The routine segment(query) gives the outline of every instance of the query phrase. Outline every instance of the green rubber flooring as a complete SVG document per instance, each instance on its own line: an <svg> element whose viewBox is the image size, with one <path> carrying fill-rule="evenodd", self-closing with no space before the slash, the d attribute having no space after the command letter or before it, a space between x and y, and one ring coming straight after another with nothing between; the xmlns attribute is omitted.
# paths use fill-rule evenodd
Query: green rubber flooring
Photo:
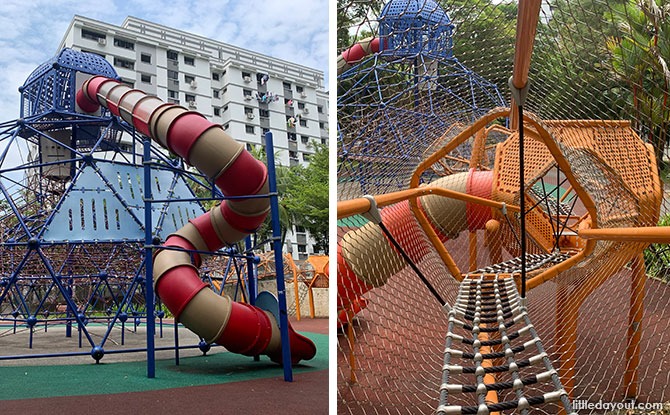
<svg viewBox="0 0 670 415"><path fill-rule="evenodd" d="M225 352L221 352L201 356L180 358L180 365L176 367L174 359L156 360L156 377L151 379L147 377L147 366L145 361L111 363L44 366L20 366L0 367L0 400L88 395L94 394L135 392L192 386L218 384L273 377L283 377L283 367L272 362L265 356L261 356L260 361L254 361L251 357ZM302 332L314 342L317 348L317 354L312 360L302 362L293 368L294 374L328 369L328 335Z"/></svg>

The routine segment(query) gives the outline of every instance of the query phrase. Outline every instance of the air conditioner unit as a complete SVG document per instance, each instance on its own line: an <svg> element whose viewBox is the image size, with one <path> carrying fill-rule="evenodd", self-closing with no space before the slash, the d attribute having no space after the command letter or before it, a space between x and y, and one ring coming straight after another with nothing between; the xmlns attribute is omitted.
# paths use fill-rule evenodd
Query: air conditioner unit
<svg viewBox="0 0 670 415"><path fill-rule="evenodd" d="M252 119L254 118L254 114L252 113L247 113L246 115L248 119Z"/></svg>
<svg viewBox="0 0 670 415"><path fill-rule="evenodd" d="M191 109L197 108L196 101L188 101L188 104L189 108L193 108Z"/></svg>
<svg viewBox="0 0 670 415"><path fill-rule="evenodd" d="M98 44L103 46L106 45L107 41L106 43L106 38L98 38Z"/></svg>
<svg viewBox="0 0 670 415"><path fill-rule="evenodd" d="M309 109L306 107L305 106L302 110L302 111L304 114L308 114L309 113Z"/></svg>
<svg viewBox="0 0 670 415"><path fill-rule="evenodd" d="M250 83L251 81L251 77L249 76L245 76L244 78L244 82L246 83Z"/></svg>
<svg viewBox="0 0 670 415"><path fill-rule="evenodd" d="M197 87L197 81L194 80L190 82L190 86L192 89L196 89Z"/></svg>
<svg viewBox="0 0 670 415"><path fill-rule="evenodd" d="M306 91L305 93L304 91L300 93L300 95L302 98L306 98L307 96Z"/></svg>
<svg viewBox="0 0 670 415"><path fill-rule="evenodd" d="M244 95L244 100L249 101L253 98L252 97L251 95Z"/></svg>

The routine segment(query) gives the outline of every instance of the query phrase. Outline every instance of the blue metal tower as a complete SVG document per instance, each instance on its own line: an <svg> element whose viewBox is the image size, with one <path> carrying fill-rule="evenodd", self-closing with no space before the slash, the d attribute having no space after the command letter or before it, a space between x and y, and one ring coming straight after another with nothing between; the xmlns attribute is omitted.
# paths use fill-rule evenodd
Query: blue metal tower
<svg viewBox="0 0 670 415"><path fill-rule="evenodd" d="M427 151L446 139L444 135L447 131L455 132L495 107L506 104L497 86L470 70L453 55L454 25L446 12L433 0L391 0L383 8L379 17L379 51L365 57L338 74L338 190L341 198L347 199L368 194L378 194L406 188L410 176ZM466 145L459 149L464 157L468 157L470 149Z"/></svg>
<svg viewBox="0 0 670 415"><path fill-rule="evenodd" d="M73 354L90 354L97 360L103 357L109 338L119 334L119 325L143 323L155 311L146 307L145 290L149 292L149 303L153 305L153 297L146 283L145 247L157 243L205 211L193 189L200 188L205 195L220 196L207 178L185 166L183 162L134 131L133 127L103 108L90 116L78 110L75 97L82 84L93 74L119 79L112 67L103 57L66 48L36 69L19 89L21 96L20 119L0 124L0 323L27 326L31 333L29 345L33 342L32 334L37 324L65 323L69 337L72 328L78 329L80 349L86 343L91 349ZM107 323L107 329L101 337L91 335L87 325L96 321ZM247 256L231 249L225 258L215 257L211 262L244 260ZM160 318L165 314L158 303L155 313ZM205 267L203 277L211 279ZM245 266L235 266L241 273Z"/></svg>

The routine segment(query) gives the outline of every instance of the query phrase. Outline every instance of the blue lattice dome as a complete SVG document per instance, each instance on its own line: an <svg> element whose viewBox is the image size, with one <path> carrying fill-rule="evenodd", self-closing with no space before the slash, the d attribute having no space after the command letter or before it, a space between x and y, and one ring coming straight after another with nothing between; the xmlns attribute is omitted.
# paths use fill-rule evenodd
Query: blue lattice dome
<svg viewBox="0 0 670 415"><path fill-rule="evenodd" d="M451 57L453 44L452 37L454 27L447 13L433 0L391 0L383 8L379 18L380 50L383 56L398 57L409 57L421 54L430 57Z"/></svg>
<svg viewBox="0 0 670 415"><path fill-rule="evenodd" d="M88 75L101 75L116 79L120 79L109 62L102 57L94 54L78 51L68 48L64 48L55 56L42 64L32 72L19 90L21 92L24 105L21 110L21 118L42 114L53 111L75 113L74 97L76 92L77 80L76 74L80 73Z"/></svg>

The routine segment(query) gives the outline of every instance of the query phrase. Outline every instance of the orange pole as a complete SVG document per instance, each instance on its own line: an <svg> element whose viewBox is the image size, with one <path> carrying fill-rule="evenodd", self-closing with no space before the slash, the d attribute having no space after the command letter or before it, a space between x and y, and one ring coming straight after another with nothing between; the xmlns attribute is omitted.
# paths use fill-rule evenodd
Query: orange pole
<svg viewBox="0 0 670 415"><path fill-rule="evenodd" d="M541 4L541 0L520 0L519 4L517 20L514 67L512 83L516 88L521 89L525 87L528 81L528 76L534 42Z"/></svg>
<svg viewBox="0 0 670 415"><path fill-rule="evenodd" d="M557 325L556 329L557 343L557 348L560 360L559 375L562 384L570 399L574 398L573 392L575 384L576 347L577 335L577 322L579 306L580 305L571 300L568 290L561 291L560 286L557 292L556 307L556 313Z"/></svg>
<svg viewBox="0 0 670 415"><path fill-rule="evenodd" d="M477 235L476 231L471 231L468 233L469 239L469 271L471 272L477 270Z"/></svg>
<svg viewBox="0 0 670 415"><path fill-rule="evenodd" d="M347 322L347 334L349 345L349 354L350 376L350 383L356 383L357 381L355 370L356 370L356 364L354 352L355 340L353 328L353 321L354 313L350 310L346 310Z"/></svg>
<svg viewBox="0 0 670 415"><path fill-rule="evenodd" d="M314 301L313 292L311 284L309 284L308 287L308 294L310 310L310 316L313 320L315 317L315 308Z"/></svg>
<svg viewBox="0 0 670 415"><path fill-rule="evenodd" d="M653 227L619 228L597 229L585 229L579 231L579 236L584 239L620 241L655 243L670 243L670 226L655 226Z"/></svg>
<svg viewBox="0 0 670 415"><path fill-rule="evenodd" d="M638 371L640 359L640 344L642 332L641 326L644 310L644 303L646 272L644 262L644 257L641 252L633 261L632 267L631 292L627 334L626 359L626 366L624 375L625 397L628 399L637 397L638 389Z"/></svg>
<svg viewBox="0 0 670 415"><path fill-rule="evenodd" d="M378 207L382 207L425 195L437 195L486 206L498 209L502 209L503 204L495 201L444 188L431 186L424 186L426 187L415 188L374 196L376 202ZM357 198L338 202L337 209L338 219L340 219L367 212L370 208L370 201L365 198ZM519 212L519 207L514 205L506 205L508 211L515 212Z"/></svg>
<svg viewBox="0 0 670 415"><path fill-rule="evenodd" d="M485 399L487 404L494 404L499 402L498 395L496 391L492 390L487 392ZM496 379L494 375L490 373L484 374L483 380L484 384L491 384L496 383ZM484 359L481 364L482 368L493 367L494 365L491 359ZM481 341L488 341L489 337L488 333L480 332L477 338ZM489 346L482 346L480 349L480 353L483 354L491 353L493 349ZM491 412L490 415L500 415L500 412ZM481 327L486 327L486 324L481 324Z"/></svg>

